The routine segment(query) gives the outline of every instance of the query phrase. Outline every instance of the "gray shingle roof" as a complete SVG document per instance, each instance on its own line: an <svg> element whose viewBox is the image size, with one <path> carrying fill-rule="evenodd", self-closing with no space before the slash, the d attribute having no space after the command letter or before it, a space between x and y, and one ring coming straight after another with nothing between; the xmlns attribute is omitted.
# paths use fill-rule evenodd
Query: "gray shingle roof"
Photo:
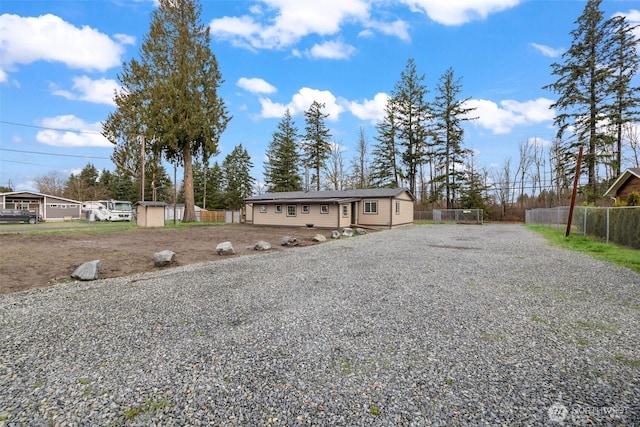
<svg viewBox="0 0 640 427"><path fill-rule="evenodd" d="M405 192L413 199L413 195L405 188L374 188L372 189L355 189L327 191L311 191L307 192L303 191L266 193L265 194L252 197L246 199L247 202L253 202L284 201L324 201L328 200L343 201L347 199L354 200L365 198L388 198L395 197Z"/></svg>

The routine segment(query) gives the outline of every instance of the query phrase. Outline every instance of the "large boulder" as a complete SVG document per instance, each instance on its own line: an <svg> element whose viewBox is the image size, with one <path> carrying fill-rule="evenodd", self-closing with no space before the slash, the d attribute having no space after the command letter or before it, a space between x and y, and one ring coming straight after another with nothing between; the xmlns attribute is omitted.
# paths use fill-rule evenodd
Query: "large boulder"
<svg viewBox="0 0 640 427"><path fill-rule="evenodd" d="M264 251L269 250L273 247L272 246L269 242L263 241L258 241L251 247L255 250L260 251Z"/></svg>
<svg viewBox="0 0 640 427"><path fill-rule="evenodd" d="M73 272L71 276L72 278L84 281L89 281L98 279L101 264L101 260L93 260L95 261L86 262L81 265Z"/></svg>
<svg viewBox="0 0 640 427"><path fill-rule="evenodd" d="M227 241L221 243L217 245L216 250L219 256L220 255L231 255L235 254L235 251L231 243L232 242Z"/></svg>
<svg viewBox="0 0 640 427"><path fill-rule="evenodd" d="M316 242L324 242L326 241L326 237L324 235L320 234L316 234L313 238L312 240Z"/></svg>
<svg viewBox="0 0 640 427"><path fill-rule="evenodd" d="M333 230L332 233L331 237L334 239L339 239L340 237L340 232L337 230Z"/></svg>
<svg viewBox="0 0 640 427"><path fill-rule="evenodd" d="M282 238L281 245L284 246L298 246L298 240L294 237L289 236L285 236Z"/></svg>
<svg viewBox="0 0 640 427"><path fill-rule="evenodd" d="M153 258L154 260L154 265L158 267L162 267L171 264L175 262L175 252L168 250L163 250L155 253Z"/></svg>
<svg viewBox="0 0 640 427"><path fill-rule="evenodd" d="M355 233L358 235L365 235L367 233L365 229L361 228L359 228L359 227L355 229Z"/></svg>
<svg viewBox="0 0 640 427"><path fill-rule="evenodd" d="M345 227L343 230L343 235L347 237L352 237L353 235L353 229L348 227Z"/></svg>

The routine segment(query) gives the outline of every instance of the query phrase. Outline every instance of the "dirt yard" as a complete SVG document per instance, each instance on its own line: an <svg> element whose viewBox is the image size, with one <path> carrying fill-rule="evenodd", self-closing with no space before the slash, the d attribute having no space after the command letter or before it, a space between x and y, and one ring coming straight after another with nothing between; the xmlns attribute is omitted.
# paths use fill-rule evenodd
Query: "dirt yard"
<svg viewBox="0 0 640 427"><path fill-rule="evenodd" d="M272 251L297 249L280 246L283 236L294 236L302 247L317 244L312 239L317 234L322 234L330 240L331 230L299 228L265 227L235 224L220 226L202 226L171 228L139 228L122 231L86 231L74 229L60 230L43 233L6 232L8 228L0 227L0 294L48 286L69 281L72 273L82 263L93 260L102 260L100 278L118 277L158 269L153 262L153 253L167 249L176 253L176 266L223 259L215 251L217 244L226 241L231 241L238 257L259 253L251 248L257 241L263 240L272 244Z"/></svg>

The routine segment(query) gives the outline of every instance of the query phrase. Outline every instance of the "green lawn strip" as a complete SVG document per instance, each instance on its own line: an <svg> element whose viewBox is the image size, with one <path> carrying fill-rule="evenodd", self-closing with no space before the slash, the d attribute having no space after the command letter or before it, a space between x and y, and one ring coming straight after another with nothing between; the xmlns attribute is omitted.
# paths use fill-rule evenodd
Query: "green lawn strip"
<svg viewBox="0 0 640 427"><path fill-rule="evenodd" d="M29 227L29 230L25 230L24 224L18 225L3 225L0 229L0 235L5 234L20 234L27 235L50 234L90 233L118 232L138 229L137 222L91 222L81 221L74 223L58 223L52 222L42 223ZM167 221L164 228L169 229L177 229L189 227L204 226L214 226L227 225L224 223L213 223L209 222L205 223L196 222L190 223L177 222L175 225L172 221Z"/></svg>
<svg viewBox="0 0 640 427"><path fill-rule="evenodd" d="M541 225L526 225L529 229L537 232L543 235L552 245L563 248L587 254L597 259L603 260L632 270L640 273L640 250L629 248L611 243L607 244L591 236L577 235L573 234L568 237L564 237L564 231L554 229Z"/></svg>

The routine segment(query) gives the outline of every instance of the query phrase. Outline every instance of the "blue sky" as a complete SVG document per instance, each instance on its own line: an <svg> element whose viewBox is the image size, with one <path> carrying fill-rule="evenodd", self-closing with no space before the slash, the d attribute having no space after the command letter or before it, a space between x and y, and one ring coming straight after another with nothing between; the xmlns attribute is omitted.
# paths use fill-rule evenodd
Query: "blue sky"
<svg viewBox="0 0 640 427"><path fill-rule="evenodd" d="M553 81L550 66L571 43L570 33L586 1L568 0L277 0L252 1L202 0L202 21L211 26L212 46L225 81L219 91L233 117L221 139L219 162L239 143L252 155L255 179L263 181L264 152L286 108L290 110L299 129L304 130L304 112L314 100L326 103L327 125L349 164L362 126L371 150L375 142L375 123L381 118L387 95L398 81L408 59L413 57L432 98L439 78L450 66L462 80L463 98L469 98L479 119L465 127L465 145L476 153L476 165L487 168L500 167L508 157L517 163L519 143L535 140L544 144L554 139L552 103L555 95L541 88ZM150 13L157 5L151 0L2 0L0 7L0 185L11 185L18 190L35 190L33 179L57 170L66 177L81 170L89 162L101 169L113 170L111 144L100 135L101 123L114 108L113 96L122 62L138 56L142 40L148 31ZM614 0L602 3L606 17L623 13L632 22L640 23L640 1Z"/></svg>

